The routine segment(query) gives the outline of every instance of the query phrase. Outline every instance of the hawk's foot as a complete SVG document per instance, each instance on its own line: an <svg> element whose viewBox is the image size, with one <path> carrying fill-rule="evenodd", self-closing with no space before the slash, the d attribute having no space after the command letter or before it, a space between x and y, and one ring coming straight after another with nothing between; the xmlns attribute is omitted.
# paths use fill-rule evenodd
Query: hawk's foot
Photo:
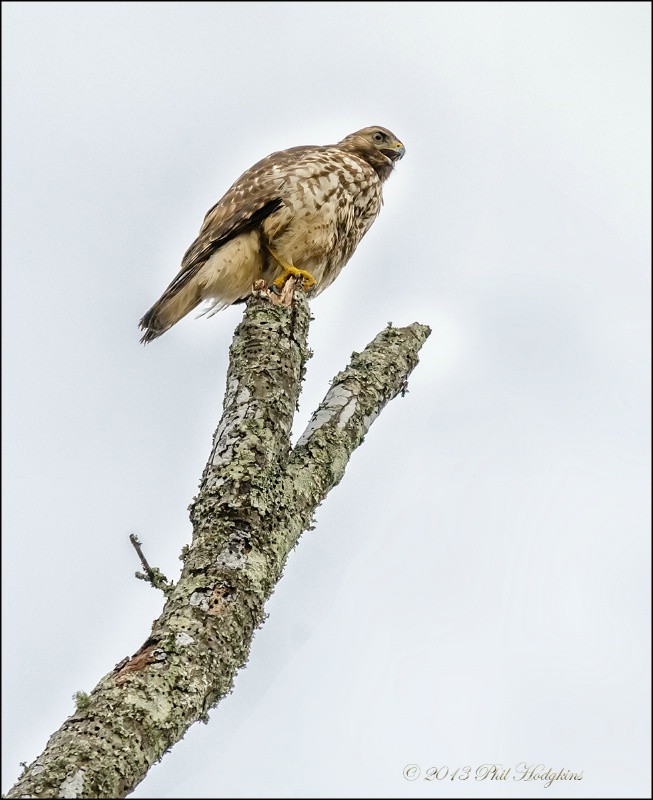
<svg viewBox="0 0 653 800"><path fill-rule="evenodd" d="M270 287L275 293L279 294L287 282L291 275L303 279L303 289L308 292L314 287L316 282L314 277L309 272L297 268L288 264L280 263L284 271L282 275L275 279Z"/></svg>
<svg viewBox="0 0 653 800"><path fill-rule="evenodd" d="M315 286L316 282L314 277L307 271L299 269L287 262L282 258L268 244L268 251L277 262L283 271L282 275L275 279L270 286L270 290L276 294L280 295L286 283L291 276L295 276L295 278L301 278L303 282L303 289L307 292Z"/></svg>

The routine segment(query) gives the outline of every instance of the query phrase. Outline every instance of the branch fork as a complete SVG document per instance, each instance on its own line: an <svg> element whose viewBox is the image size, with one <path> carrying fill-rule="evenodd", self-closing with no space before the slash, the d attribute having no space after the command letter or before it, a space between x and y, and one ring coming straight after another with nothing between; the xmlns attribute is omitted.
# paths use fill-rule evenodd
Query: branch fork
<svg viewBox="0 0 653 800"><path fill-rule="evenodd" d="M174 585L149 564L135 535L130 537L143 566L142 578L166 593L165 607L139 651L112 668L50 739L43 753L27 768L6 797L122 797L132 791L150 769L197 720L206 721L208 713L231 689L235 674L246 662L254 630L265 620L264 605L280 577L288 555L304 530L312 529L316 509L342 477L350 457L386 404L398 394L405 394L407 378L418 363L418 354L431 330L418 322L404 328L387 327L335 377L326 395L294 448L289 438L309 351L307 338L310 316L305 292L295 292L295 279L290 277L278 296L263 286L256 286L231 346L224 407L198 493L189 510L193 528L191 545L184 546L182 575Z"/></svg>

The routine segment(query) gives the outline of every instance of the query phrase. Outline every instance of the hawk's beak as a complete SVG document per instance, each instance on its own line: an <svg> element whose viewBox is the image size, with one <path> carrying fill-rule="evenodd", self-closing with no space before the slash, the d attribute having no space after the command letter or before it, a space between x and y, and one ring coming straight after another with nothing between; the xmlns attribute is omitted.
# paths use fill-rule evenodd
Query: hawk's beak
<svg viewBox="0 0 653 800"><path fill-rule="evenodd" d="M379 151L393 162L399 160L403 157L405 153L405 149L404 145L397 140L392 148L384 148Z"/></svg>

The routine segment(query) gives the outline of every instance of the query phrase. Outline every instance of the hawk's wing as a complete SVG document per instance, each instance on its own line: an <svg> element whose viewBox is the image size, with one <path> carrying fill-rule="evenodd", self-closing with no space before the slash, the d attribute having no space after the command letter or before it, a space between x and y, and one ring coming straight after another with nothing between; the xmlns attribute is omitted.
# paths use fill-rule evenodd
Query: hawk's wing
<svg viewBox="0 0 653 800"><path fill-rule="evenodd" d="M238 178L226 193L206 214L199 235L184 255L180 271L162 295L161 301L175 294L192 279L215 251L240 234L258 225L267 217L282 207L283 201L280 195L284 184L287 168L299 160L306 153L320 148L308 146L301 146L273 153L255 164Z"/></svg>

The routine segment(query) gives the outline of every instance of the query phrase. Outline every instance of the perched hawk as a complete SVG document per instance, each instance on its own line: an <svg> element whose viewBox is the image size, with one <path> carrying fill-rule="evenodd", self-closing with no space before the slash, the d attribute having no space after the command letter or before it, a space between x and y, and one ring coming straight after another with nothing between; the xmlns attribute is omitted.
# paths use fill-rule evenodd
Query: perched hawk
<svg viewBox="0 0 653 800"><path fill-rule="evenodd" d="M375 125L350 134L337 144L324 146L300 146L271 154L246 171L207 214L199 234L184 256L179 273L151 309L141 318L142 342L146 343L161 335L203 301L210 301L208 311L212 313L248 297L255 281L263 279L278 291L290 275L302 277L305 289L317 295L334 281L379 213L382 202L382 186L405 151L402 143L387 129Z"/></svg>

